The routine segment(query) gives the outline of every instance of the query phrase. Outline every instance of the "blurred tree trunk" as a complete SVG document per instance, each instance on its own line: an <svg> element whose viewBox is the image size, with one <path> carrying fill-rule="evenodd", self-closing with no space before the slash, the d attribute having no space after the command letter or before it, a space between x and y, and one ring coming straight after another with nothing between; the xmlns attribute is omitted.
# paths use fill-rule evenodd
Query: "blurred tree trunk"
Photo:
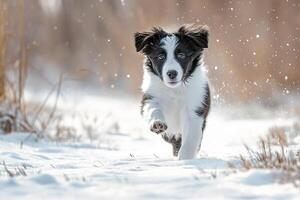
<svg viewBox="0 0 300 200"><path fill-rule="evenodd" d="M5 4L3 0L0 0L0 102L2 102L5 98L5 68L4 64L5 56L6 45L5 30L5 26L6 20L5 22L6 16L6 9Z"/></svg>

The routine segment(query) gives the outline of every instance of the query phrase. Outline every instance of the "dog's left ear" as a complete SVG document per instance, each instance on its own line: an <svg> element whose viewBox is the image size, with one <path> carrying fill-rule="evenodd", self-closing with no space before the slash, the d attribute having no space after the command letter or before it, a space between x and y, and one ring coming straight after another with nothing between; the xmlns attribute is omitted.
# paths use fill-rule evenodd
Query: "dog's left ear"
<svg viewBox="0 0 300 200"><path fill-rule="evenodd" d="M205 26L183 26L178 30L178 34L182 37L186 37L190 39L193 43L195 45L199 48L203 49L204 48L208 48L208 42L209 30L208 26L204 25Z"/></svg>

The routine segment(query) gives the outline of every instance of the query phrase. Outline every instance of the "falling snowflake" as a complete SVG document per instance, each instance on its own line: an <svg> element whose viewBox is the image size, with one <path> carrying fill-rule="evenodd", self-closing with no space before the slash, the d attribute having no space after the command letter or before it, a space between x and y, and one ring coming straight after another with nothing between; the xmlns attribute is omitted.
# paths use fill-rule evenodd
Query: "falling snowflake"
<svg viewBox="0 0 300 200"><path fill-rule="evenodd" d="M121 5L123 6L127 5L125 3L125 0L121 0Z"/></svg>

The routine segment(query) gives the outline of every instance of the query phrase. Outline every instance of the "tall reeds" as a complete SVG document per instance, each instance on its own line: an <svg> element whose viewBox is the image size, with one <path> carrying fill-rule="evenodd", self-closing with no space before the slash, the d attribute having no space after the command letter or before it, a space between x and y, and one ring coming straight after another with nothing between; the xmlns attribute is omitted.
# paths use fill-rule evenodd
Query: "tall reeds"
<svg viewBox="0 0 300 200"><path fill-rule="evenodd" d="M7 8L4 0L0 0L0 102L2 102L5 98L5 62L6 44L6 26Z"/></svg>

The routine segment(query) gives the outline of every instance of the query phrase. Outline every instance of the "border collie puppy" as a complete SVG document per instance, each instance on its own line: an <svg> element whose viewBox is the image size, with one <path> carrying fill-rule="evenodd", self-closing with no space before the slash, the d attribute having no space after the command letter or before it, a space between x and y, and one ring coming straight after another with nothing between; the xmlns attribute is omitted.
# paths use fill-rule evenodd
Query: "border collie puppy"
<svg viewBox="0 0 300 200"><path fill-rule="evenodd" d="M177 32L169 33L160 28L153 28L151 32L134 33L136 52L142 52L145 57L144 66L144 74L142 87L143 95L141 109L141 113L144 119L148 122L150 130L157 134L161 134L163 139L173 145L173 155L179 157L179 159L191 159L195 158L200 148L207 117L210 106L210 92L207 78L203 68L203 50L208 47L208 30L206 26L201 26L197 27L193 26L182 26Z"/></svg>

